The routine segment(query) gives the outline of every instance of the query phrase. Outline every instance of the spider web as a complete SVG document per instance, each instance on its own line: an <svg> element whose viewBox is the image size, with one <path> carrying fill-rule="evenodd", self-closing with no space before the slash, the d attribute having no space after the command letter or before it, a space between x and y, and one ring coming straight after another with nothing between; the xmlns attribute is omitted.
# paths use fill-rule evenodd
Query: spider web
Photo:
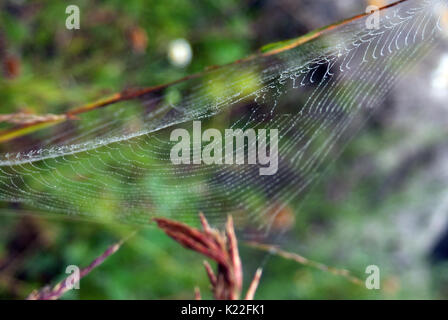
<svg viewBox="0 0 448 320"><path fill-rule="evenodd" d="M438 44L446 29L441 16L448 4L445 0L410 0L380 11L380 29L368 29L366 25L367 15L326 32L321 36L302 45L274 54L264 55L209 71L199 76L153 91L138 98L121 102L81 115L79 119L41 130L24 139L7 143L0 157L0 202L16 204L21 209L43 214L50 213L135 224L148 224L152 216L163 216L189 222L196 221L198 212L203 211L212 223L220 223L231 213L240 228L257 228L268 230L278 213L294 199L301 196L320 175L329 162L335 159L349 140L353 137L371 112L379 105L400 78ZM202 128L218 128L223 132L227 128L279 129L278 172L271 176L260 176L258 165L172 165L169 153L175 142L170 141L170 133L177 128L185 128L191 132L193 120L202 120Z"/></svg>

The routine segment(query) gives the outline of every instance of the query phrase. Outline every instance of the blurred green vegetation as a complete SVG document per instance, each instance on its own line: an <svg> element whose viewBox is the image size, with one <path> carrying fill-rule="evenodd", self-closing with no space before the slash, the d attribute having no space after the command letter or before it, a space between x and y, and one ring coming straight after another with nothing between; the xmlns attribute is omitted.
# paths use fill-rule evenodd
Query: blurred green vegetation
<svg viewBox="0 0 448 320"><path fill-rule="evenodd" d="M29 110L38 113L58 113L133 86L149 86L172 81L210 66L228 63L251 54L266 40L280 40L286 37L280 32L271 32L267 39L257 19L267 15L261 1L215 0L189 1L145 1L141 0L73 1L81 9L81 30L71 31L64 28L66 3L61 1L7 1L0 3L0 43L2 59L16 57L19 65L17 75L0 77L1 113ZM364 230L365 225L387 217L397 198L411 199L423 190L409 188L377 206L372 206L370 194L382 183L379 176L371 175L363 180L356 192L347 192L342 200L328 199L328 183L318 184L305 200L300 199L292 205L297 217L294 229L289 236L299 240L290 250L332 266L346 268L363 279L365 267L373 262L381 264L384 289L379 291L370 291L352 284L342 278L242 246L242 257L247 281L261 262L264 272L256 299L425 298L444 297L429 283L422 284L399 272L381 245L359 243L356 235ZM0 298L23 298L33 290L62 279L66 265L86 266L110 245L129 234L133 229L125 225L92 223L73 218L58 218L18 217L12 207L2 207L0 213L0 261L3 268L0 274ZM154 227L145 227L102 265L81 281L81 290L68 292L63 299L192 299L194 286L200 286L204 298L211 298L200 256L182 248ZM342 154L343 161L333 165L327 173L326 181L335 182L361 156L373 153L377 144L385 136L371 135L368 130ZM192 63L183 69L172 65L166 57L170 40L186 38L194 49ZM298 36L304 29L303 25L291 26ZM210 90L221 90L216 83ZM265 22L268 29L275 22ZM347 242L346 235L355 237ZM322 21L323 26L332 21Z"/></svg>

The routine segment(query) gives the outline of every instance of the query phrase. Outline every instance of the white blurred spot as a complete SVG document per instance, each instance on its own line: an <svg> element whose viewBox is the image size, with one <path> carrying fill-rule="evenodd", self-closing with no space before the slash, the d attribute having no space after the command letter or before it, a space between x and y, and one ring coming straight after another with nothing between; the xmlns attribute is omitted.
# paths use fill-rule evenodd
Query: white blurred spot
<svg viewBox="0 0 448 320"><path fill-rule="evenodd" d="M179 67L184 67L188 65L191 61L192 57L192 49L188 41L184 39L177 39L170 42L168 49L168 57L170 61L174 66Z"/></svg>
<svg viewBox="0 0 448 320"><path fill-rule="evenodd" d="M431 82L433 90L437 96L444 96L447 94L448 90L448 54L444 54L446 55L442 56L436 69L433 73Z"/></svg>
<svg viewBox="0 0 448 320"><path fill-rule="evenodd" d="M439 20L439 26L441 29L442 34L446 37L448 36L448 8L446 4L438 3L436 3L433 8L434 13L435 15L440 17Z"/></svg>

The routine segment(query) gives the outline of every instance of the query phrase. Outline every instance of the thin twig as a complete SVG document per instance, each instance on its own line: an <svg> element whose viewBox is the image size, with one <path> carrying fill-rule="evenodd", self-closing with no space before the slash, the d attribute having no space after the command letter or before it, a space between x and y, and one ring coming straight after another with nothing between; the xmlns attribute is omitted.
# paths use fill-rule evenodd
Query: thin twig
<svg viewBox="0 0 448 320"><path fill-rule="evenodd" d="M253 300L255 295L256 289L257 291L258 286L262 273L262 269L260 268L258 268L250 285L248 290L246 294L245 300Z"/></svg>
<svg viewBox="0 0 448 320"><path fill-rule="evenodd" d="M67 276L64 280L60 282L52 288L48 287L49 286L45 287L40 290L34 290L27 298L27 300L55 300L59 299L62 295L71 289L73 284L70 281L72 276ZM127 241L131 237L135 235L138 231L134 231L131 235L109 247L100 256L95 259L86 267L81 270L79 276L79 280L88 275L92 270L96 268L100 265L109 257L119 250L123 243Z"/></svg>
<svg viewBox="0 0 448 320"><path fill-rule="evenodd" d="M19 125L27 125L35 123L48 122L54 122L64 120L67 118L64 114L60 115L52 114L37 115L29 113L23 112L16 112L18 113L6 114L0 114L0 122L2 122Z"/></svg>
<svg viewBox="0 0 448 320"><path fill-rule="evenodd" d="M200 291L199 287L195 287L195 300L201 300L201 298L202 300Z"/></svg>
<svg viewBox="0 0 448 320"><path fill-rule="evenodd" d="M226 229L227 238L229 243L228 246L228 251L232 262L234 274L233 274L235 282L235 286L234 291L230 294L232 294L231 299L234 300L239 298L239 293L241 292L243 279L242 266L238 250L238 247L235 233L234 231L233 220L230 215L227 222Z"/></svg>
<svg viewBox="0 0 448 320"><path fill-rule="evenodd" d="M217 279L212 269L212 268L208 262L209 261L204 261L203 263L206 270L206 272L209 278L210 284L211 282L212 287L215 287L217 282Z"/></svg>
<svg viewBox="0 0 448 320"><path fill-rule="evenodd" d="M351 274L348 270L344 269L340 269L328 266L322 263L311 260L302 256L298 254L289 252L282 250L275 246L271 245L263 244L255 242L246 242L247 245L254 248L259 249L284 258L290 260L292 260L300 264L315 268L320 270L326 272L339 276L343 277L355 284L360 285L364 285L363 280Z"/></svg>

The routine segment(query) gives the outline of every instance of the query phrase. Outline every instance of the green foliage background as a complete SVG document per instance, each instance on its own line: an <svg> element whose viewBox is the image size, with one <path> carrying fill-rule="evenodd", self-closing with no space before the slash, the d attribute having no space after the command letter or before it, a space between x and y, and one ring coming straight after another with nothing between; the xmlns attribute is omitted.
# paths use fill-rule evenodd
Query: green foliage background
<svg viewBox="0 0 448 320"><path fill-rule="evenodd" d="M29 110L38 113L56 113L89 102L134 85L149 86L171 81L213 65L225 64L249 55L262 45L302 34L318 25L324 25L345 17L317 15L313 25L292 19L285 10L269 11L273 9L263 1L217 0L186 1L180 0L158 1L131 0L89 1L70 1L81 9L81 30L69 31L64 28L66 1L9 1L0 3L0 33L4 51L20 60L20 74L12 79L5 76L0 78L0 95L1 113ZM417 185L418 173L412 177L408 186L374 207L369 196L381 183L381 174L367 176L358 187L336 201L329 195L329 187L344 175L360 155L373 158L378 141L394 141L394 131L381 136L368 130L343 153L341 160L332 166L324 183L319 183L305 200L295 202L296 225L288 236L297 239L289 249L331 266L347 268L360 277L365 279L364 268L371 263L381 265L383 288L378 291L371 291L352 284L342 278L241 246L246 281L260 264L265 268L256 299L423 298L445 297L441 279L446 267L433 271L434 281L419 281L420 274L409 275L392 261L382 245L374 242L366 244L358 243L357 232L364 232L366 223L385 219L398 201L406 201L422 194ZM133 230L130 226L94 223L73 218L58 218L18 217L12 207L3 206L0 211L0 298L24 298L33 290L63 278L66 265L85 266L113 243L129 234ZM199 286L205 298L211 298L201 256L183 249L154 227L145 227L102 265L81 281L81 290L68 292L63 299L192 299L194 286ZM170 64L166 56L169 42L177 38L185 38L192 44L193 61L187 68L178 68ZM134 30L143 30L147 41L144 52L136 52L129 35ZM364 5L353 6L353 14L359 13ZM308 10L304 0L303 11ZM354 237L347 242L347 236Z"/></svg>

